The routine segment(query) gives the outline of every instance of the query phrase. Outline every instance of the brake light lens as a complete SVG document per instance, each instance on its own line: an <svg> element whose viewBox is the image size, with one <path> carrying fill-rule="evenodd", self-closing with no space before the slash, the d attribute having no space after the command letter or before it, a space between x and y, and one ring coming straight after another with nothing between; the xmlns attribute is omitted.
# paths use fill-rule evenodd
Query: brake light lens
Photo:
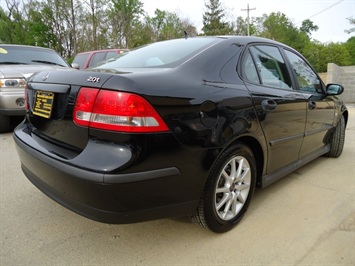
<svg viewBox="0 0 355 266"><path fill-rule="evenodd" d="M135 94L113 91L88 88L81 88L78 94L74 110L74 122L78 125L107 130L126 132L163 132L168 131L168 128L160 116L150 104L143 98Z"/></svg>
<svg viewBox="0 0 355 266"><path fill-rule="evenodd" d="M99 89L81 88L79 92L75 103L74 114L74 122L79 125L89 127L93 108Z"/></svg>

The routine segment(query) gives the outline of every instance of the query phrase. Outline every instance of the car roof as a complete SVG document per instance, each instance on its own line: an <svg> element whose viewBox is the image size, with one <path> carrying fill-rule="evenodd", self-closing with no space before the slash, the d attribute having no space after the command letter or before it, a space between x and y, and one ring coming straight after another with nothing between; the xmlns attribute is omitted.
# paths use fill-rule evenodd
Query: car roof
<svg viewBox="0 0 355 266"><path fill-rule="evenodd" d="M88 51L77 53L77 55L83 54L94 53L100 52L113 51L125 51L127 50L128 52L128 49L119 49L113 48L111 49L104 49L96 50Z"/></svg>
<svg viewBox="0 0 355 266"><path fill-rule="evenodd" d="M26 45L10 44L0 44L1 47L15 47L22 48L20 47L27 48L36 49L47 50L54 51L53 49L45 47L34 46Z"/></svg>
<svg viewBox="0 0 355 266"><path fill-rule="evenodd" d="M242 36L232 35L228 35L226 36L216 36L214 37L221 38L237 41L241 44L255 43L260 42L274 44L285 46L288 46L284 44L273 40L261 37L251 36Z"/></svg>

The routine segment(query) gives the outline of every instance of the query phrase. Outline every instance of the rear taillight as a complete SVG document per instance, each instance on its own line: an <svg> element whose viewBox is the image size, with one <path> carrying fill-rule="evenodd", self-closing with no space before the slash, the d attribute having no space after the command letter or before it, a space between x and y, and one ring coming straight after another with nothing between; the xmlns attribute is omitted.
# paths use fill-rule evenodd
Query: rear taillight
<svg viewBox="0 0 355 266"><path fill-rule="evenodd" d="M160 116L150 104L142 97L134 94L121 92L88 88L81 88L78 94L75 105L73 117L75 123L82 126L107 130L126 132L161 132L168 131L168 128Z"/></svg>
<svg viewBox="0 0 355 266"><path fill-rule="evenodd" d="M100 89L81 88L79 92L75 103L74 114L73 118L75 123L82 126L86 126L88 127L90 123L92 112L94 106L95 100Z"/></svg>

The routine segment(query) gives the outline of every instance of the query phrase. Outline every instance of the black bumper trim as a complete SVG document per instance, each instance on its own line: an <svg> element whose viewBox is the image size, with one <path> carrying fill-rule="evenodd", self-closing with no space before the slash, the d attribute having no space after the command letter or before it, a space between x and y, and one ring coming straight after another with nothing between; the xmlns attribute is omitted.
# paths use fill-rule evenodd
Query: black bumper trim
<svg viewBox="0 0 355 266"><path fill-rule="evenodd" d="M175 167L169 167L171 168L167 168L149 171L135 173L125 174L112 175L110 174L104 174L104 183L107 184L113 184L128 183L142 181L158 178L162 177L166 177L175 175L179 175L182 173Z"/></svg>
<svg viewBox="0 0 355 266"><path fill-rule="evenodd" d="M148 209L126 212L117 212L98 209L73 200L70 198L65 196L41 180L23 165L22 166L22 170L30 182L51 199L63 206L82 216L98 222L112 224L122 224L142 222L154 219L158 219L181 216L193 213L197 206L198 201L193 201L176 204Z"/></svg>

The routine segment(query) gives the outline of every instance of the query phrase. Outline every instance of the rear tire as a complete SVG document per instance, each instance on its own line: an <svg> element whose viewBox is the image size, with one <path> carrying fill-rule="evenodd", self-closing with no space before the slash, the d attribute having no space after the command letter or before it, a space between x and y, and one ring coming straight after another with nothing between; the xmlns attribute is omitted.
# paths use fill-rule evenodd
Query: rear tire
<svg viewBox="0 0 355 266"><path fill-rule="evenodd" d="M0 114L0 133L4 133L10 131L10 117L2 114Z"/></svg>
<svg viewBox="0 0 355 266"><path fill-rule="evenodd" d="M215 162L208 178L196 213L193 215L192 220L198 222L204 227L209 229L214 232L219 233L227 232L236 226L246 212L254 192L256 179L256 167L254 155L250 149L245 145L241 143L237 143L224 151Z"/></svg>
<svg viewBox="0 0 355 266"><path fill-rule="evenodd" d="M345 140L345 120L343 116L342 117L339 121L333 133L330 138L330 150L328 153L324 154L329 157L333 157L336 158L340 156L343 150L343 148Z"/></svg>

